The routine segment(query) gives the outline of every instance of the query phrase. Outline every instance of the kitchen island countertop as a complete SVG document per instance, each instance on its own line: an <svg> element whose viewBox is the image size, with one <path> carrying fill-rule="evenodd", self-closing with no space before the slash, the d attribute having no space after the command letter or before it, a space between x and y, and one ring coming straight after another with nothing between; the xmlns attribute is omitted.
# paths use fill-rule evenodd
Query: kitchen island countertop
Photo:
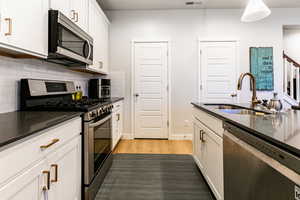
<svg viewBox="0 0 300 200"><path fill-rule="evenodd" d="M207 105L204 103L196 102L192 102L193 106L226 122L228 122L240 128L245 130L249 133L259 137L283 149L284 149L297 156L300 157L300 111L294 110L289 110L289 111L276 114L266 115L261 116L259 115L249 115L231 114L224 112L220 111L216 106ZM230 104L232 105L236 105L242 108L252 108L250 104Z"/></svg>

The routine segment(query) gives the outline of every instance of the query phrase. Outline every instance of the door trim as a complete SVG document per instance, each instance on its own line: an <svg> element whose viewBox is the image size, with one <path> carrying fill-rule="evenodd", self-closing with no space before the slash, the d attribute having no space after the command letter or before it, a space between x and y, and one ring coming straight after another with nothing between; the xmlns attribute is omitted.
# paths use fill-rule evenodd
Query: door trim
<svg viewBox="0 0 300 200"><path fill-rule="evenodd" d="M168 88L167 95L168 101L167 99L168 107L167 111L169 126L167 127L168 129L168 139L170 139L172 131L171 109L171 93L172 89L171 82L171 65L172 67L171 58L171 40L169 39L141 39L133 39L131 42L131 97L131 125L132 131L131 138L129 139L134 139L136 134L135 131L135 111L134 98L133 98L135 91L135 44L138 43L166 43L168 51L167 76L168 74L167 78Z"/></svg>
<svg viewBox="0 0 300 200"><path fill-rule="evenodd" d="M201 70L202 72L201 59L201 43L208 42L235 42L236 44L236 74L235 79L237 83L238 76L240 73L239 69L240 61L240 56L239 52L240 48L240 40L238 39L226 38L228 39L207 38L203 38L199 37L198 40L198 81L197 85L198 87L198 91L197 98L199 102L201 102L202 90L201 88L203 84L202 83ZM240 96L238 92L237 93L237 102L240 102Z"/></svg>

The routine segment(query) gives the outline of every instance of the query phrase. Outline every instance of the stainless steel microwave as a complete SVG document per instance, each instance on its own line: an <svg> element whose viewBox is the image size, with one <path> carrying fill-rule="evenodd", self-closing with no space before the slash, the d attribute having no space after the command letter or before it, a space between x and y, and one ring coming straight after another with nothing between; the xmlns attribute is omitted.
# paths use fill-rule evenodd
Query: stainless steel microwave
<svg viewBox="0 0 300 200"><path fill-rule="evenodd" d="M67 66L73 67L84 66L93 64L93 38L58 10L49 10L49 17L48 50L48 56L47 61Z"/></svg>

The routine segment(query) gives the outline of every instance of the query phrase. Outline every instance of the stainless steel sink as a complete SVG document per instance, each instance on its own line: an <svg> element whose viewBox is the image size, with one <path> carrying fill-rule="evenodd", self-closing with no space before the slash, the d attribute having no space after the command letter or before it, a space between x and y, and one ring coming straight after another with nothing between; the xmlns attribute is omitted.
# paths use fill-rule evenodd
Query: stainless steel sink
<svg viewBox="0 0 300 200"><path fill-rule="evenodd" d="M211 106L213 107L221 112L229 114L247 115L254 115L263 116L265 115L272 114L264 111L260 111L253 109L246 108L234 105L226 104L203 104L207 106Z"/></svg>

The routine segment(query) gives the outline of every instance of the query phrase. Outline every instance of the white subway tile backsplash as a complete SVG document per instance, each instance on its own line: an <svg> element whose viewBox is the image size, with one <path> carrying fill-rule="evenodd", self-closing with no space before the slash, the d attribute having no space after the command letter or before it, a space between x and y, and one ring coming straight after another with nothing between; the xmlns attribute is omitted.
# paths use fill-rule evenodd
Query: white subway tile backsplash
<svg viewBox="0 0 300 200"><path fill-rule="evenodd" d="M41 60L29 59L14 59L0 56L0 113L9 112L14 111L19 109L19 99L20 101L19 92L20 94L19 87L20 89L19 83L20 79L25 78L43 79L58 80L63 80L74 81L76 85L80 85L85 95L87 94L88 80L94 76L92 75L82 73L70 71L66 67L53 64Z"/></svg>

